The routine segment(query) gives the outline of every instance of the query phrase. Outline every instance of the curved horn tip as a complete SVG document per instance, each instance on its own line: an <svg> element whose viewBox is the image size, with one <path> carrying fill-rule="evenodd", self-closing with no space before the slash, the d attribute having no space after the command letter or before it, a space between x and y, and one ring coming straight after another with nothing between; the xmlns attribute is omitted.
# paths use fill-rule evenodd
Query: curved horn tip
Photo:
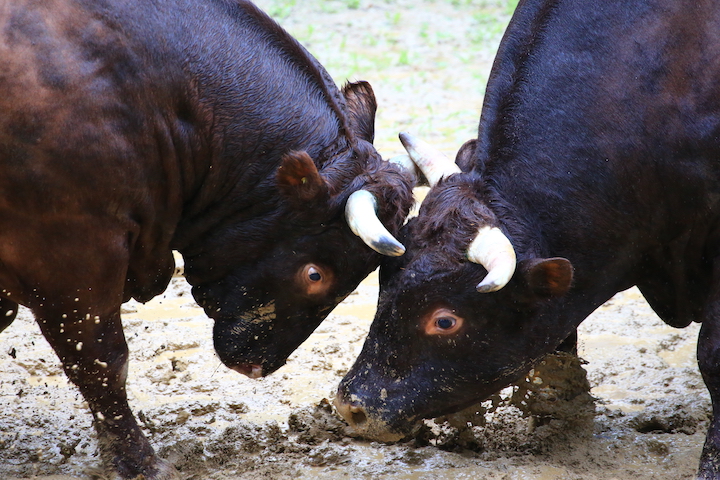
<svg viewBox="0 0 720 480"><path fill-rule="evenodd" d="M399 139L403 145L406 149L410 148L414 148L414 146L419 144L423 146L427 145L427 143L416 136L406 131L401 131L398 135Z"/></svg>
<svg viewBox="0 0 720 480"><path fill-rule="evenodd" d="M414 138L411 134L405 131L401 131L398 136L402 144L405 145L412 142Z"/></svg>
<svg viewBox="0 0 720 480"><path fill-rule="evenodd" d="M405 251L405 247L398 241L393 236L383 225L377 216L377 202L373 194L365 190L358 190L349 196L346 206L346 220L352 232L362 239L364 243L377 252L383 255L390 256L401 256Z"/></svg>
<svg viewBox="0 0 720 480"><path fill-rule="evenodd" d="M515 269L508 266L505 268L494 269L488 273L484 279L475 287L479 293L490 293L498 291L505 287L510 281L514 273Z"/></svg>
<svg viewBox="0 0 720 480"><path fill-rule="evenodd" d="M503 288L505 284L498 283L495 281L488 281L484 280L479 283L476 287L477 292L482 293L490 293L498 291Z"/></svg>
<svg viewBox="0 0 720 480"><path fill-rule="evenodd" d="M423 141L411 134L403 131L398 134L399 139L411 158L412 158L416 161L420 159L428 153L424 151L430 146ZM433 148L431 153L443 155L441 153Z"/></svg>
<svg viewBox="0 0 720 480"><path fill-rule="evenodd" d="M460 168L451 160L440 151L421 140L413 136L406 132L401 132L399 135L400 140L410 157L427 179L430 186L433 186L442 179L451 175L461 172Z"/></svg>
<svg viewBox="0 0 720 480"><path fill-rule="evenodd" d="M511 243L498 227L484 226L479 229L477 236L468 247L467 258L472 262L484 266L488 272L486 276L476 287L479 293L488 293L500 290L511 280L516 268L516 255Z"/></svg>
<svg viewBox="0 0 720 480"><path fill-rule="evenodd" d="M389 237L382 237L376 241L372 242L369 246L374 250L382 255L394 257L400 256L404 254L406 250L405 246L393 238Z"/></svg>

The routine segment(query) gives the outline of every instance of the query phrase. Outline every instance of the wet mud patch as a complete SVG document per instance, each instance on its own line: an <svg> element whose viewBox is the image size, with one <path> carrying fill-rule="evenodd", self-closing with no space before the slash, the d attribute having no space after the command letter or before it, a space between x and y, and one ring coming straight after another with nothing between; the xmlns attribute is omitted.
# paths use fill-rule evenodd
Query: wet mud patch
<svg viewBox="0 0 720 480"><path fill-rule="evenodd" d="M553 445L577 441L579 437L587 437L588 428L592 429L592 424L595 411L593 398L589 393L590 387L578 358L570 354L550 355L520 383L460 412L425 421L408 446L419 447L431 446L441 450L465 455L472 453L485 460L493 460L501 456L519 456L545 453L553 449Z"/></svg>
<svg viewBox="0 0 720 480"><path fill-rule="evenodd" d="M288 420L289 431L297 434L297 440L310 445L316 445L320 443L329 441L334 442L345 441L349 436L347 423L342 420L334 411L333 407L327 399L323 399L319 404L313 407L305 408L291 414Z"/></svg>
<svg viewBox="0 0 720 480"><path fill-rule="evenodd" d="M684 397L669 398L658 401L648 402L643 410L630 416L628 424L631 428L640 433L658 433L673 434L680 433L688 435L693 435L698 432L704 433L712 417L711 409L706 400Z"/></svg>
<svg viewBox="0 0 720 480"><path fill-rule="evenodd" d="M576 442L591 435L595 413L595 399L590 393L591 388L581 359L575 355L564 353L555 353L545 357L522 381L485 401L457 413L426 421L414 438L415 445L420 446L432 445L442 450L457 452L470 451L484 454L491 458L499 452L513 452L517 454L535 454L548 452L557 444Z"/></svg>
<svg viewBox="0 0 720 480"><path fill-rule="evenodd" d="M354 452L350 446L351 440L346 433L347 425L336 415L327 399L322 399L317 405L301 408L291 413L284 424L273 421L262 424L239 422L226 428L221 432L214 432L208 435L199 428L194 428L195 436L179 441L172 440L178 435L172 431L155 439L160 443L166 445L159 450L161 456L171 461L186 478L201 480L223 472L219 478L298 478L303 468L312 467L329 467L348 464Z"/></svg>

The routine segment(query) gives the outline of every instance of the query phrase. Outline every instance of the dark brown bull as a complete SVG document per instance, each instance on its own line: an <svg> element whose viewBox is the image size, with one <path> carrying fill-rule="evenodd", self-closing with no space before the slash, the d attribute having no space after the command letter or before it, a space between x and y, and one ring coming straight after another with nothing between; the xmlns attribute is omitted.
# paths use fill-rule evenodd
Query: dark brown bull
<svg viewBox="0 0 720 480"><path fill-rule="evenodd" d="M165 290L173 272L172 249L181 251L195 298L215 321L214 339L219 356L229 367L253 376L267 374L281 366L287 356L379 262L380 253L398 255L404 250L393 237L411 207L411 177L381 159L372 146L376 102L368 83L350 84L340 93L322 67L294 40L248 1L220 0L135 1L72 0L0 1L0 330L10 324L20 304L30 308L72 382L79 387L94 417L103 461L120 478L168 479L176 476L173 468L157 458L128 407L125 390L128 352L120 320L120 305L131 298L145 302ZM272 325L262 336L255 333L246 324Z"/></svg>
<svg viewBox="0 0 720 480"><path fill-rule="evenodd" d="M713 402L713 415L700 461L699 478L720 479L720 9L713 1L679 2L671 0L529 0L521 1L503 39L488 84L477 140L464 145L453 167L430 176L437 182L425 199L418 216L404 227L400 238L409 249L401 259L384 261L380 273L381 291L377 314L358 360L339 386L337 407L358 430L373 438L398 439L408 432L417 421L457 411L481 400L522 377L538 360L555 349L594 310L617 292L637 285L658 315L675 328L702 321L698 345L698 363ZM417 158L424 158L423 147L404 137Z"/></svg>

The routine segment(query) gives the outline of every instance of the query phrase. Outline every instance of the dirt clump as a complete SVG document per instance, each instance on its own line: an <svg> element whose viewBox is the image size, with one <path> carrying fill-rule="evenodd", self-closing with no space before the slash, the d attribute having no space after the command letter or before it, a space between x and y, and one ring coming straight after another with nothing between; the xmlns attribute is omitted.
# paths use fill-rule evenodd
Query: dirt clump
<svg viewBox="0 0 720 480"><path fill-rule="evenodd" d="M522 381L485 401L457 413L425 422L412 440L415 447L432 446L446 451L483 453L492 459L499 454L518 455L544 453L558 445L580 441L582 437L590 437L593 431L593 421L595 414L595 399L590 393L590 385L581 359L575 355L559 352L546 356Z"/></svg>
<svg viewBox="0 0 720 480"><path fill-rule="evenodd" d="M582 366L585 362L577 356L569 353L556 352L548 355L519 383L511 399L511 403L520 409L529 419L528 428L532 430L543 427L548 427L555 432L561 432L570 429L586 429L592 422L595 415L595 399L590 393L591 387L587 378L587 372Z"/></svg>
<svg viewBox="0 0 720 480"><path fill-rule="evenodd" d="M291 414L288 420L289 431L297 435L297 441L310 445L316 445L323 442L332 441L334 442L341 441L350 436L347 431L348 425L334 411L332 406L327 399L322 399L318 404L313 407L305 408Z"/></svg>

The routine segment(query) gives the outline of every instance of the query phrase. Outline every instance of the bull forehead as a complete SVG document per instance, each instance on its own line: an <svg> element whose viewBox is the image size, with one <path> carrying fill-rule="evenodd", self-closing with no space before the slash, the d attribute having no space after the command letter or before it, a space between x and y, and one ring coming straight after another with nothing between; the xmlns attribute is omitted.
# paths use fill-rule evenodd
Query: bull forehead
<svg viewBox="0 0 720 480"><path fill-rule="evenodd" d="M447 251L441 247L428 250L424 250L418 255L412 258L409 264L401 271L404 281L411 285L417 286L442 284L449 281L452 282L465 275L474 273L473 270L478 269L477 275L481 275L484 270L478 265L470 263L463 254L462 257Z"/></svg>
<svg viewBox="0 0 720 480"><path fill-rule="evenodd" d="M458 290L467 290L467 295L479 295L475 289L477 278L482 278L482 274L471 279L461 273L466 269L436 270L429 274L424 268L420 269L408 268L399 272L397 277L393 278L391 283L382 285L376 318L377 321L390 326L393 330L399 328L398 321L413 329L415 322L435 308L444 307L454 309L461 306L457 304ZM462 288L466 283L467 289Z"/></svg>

